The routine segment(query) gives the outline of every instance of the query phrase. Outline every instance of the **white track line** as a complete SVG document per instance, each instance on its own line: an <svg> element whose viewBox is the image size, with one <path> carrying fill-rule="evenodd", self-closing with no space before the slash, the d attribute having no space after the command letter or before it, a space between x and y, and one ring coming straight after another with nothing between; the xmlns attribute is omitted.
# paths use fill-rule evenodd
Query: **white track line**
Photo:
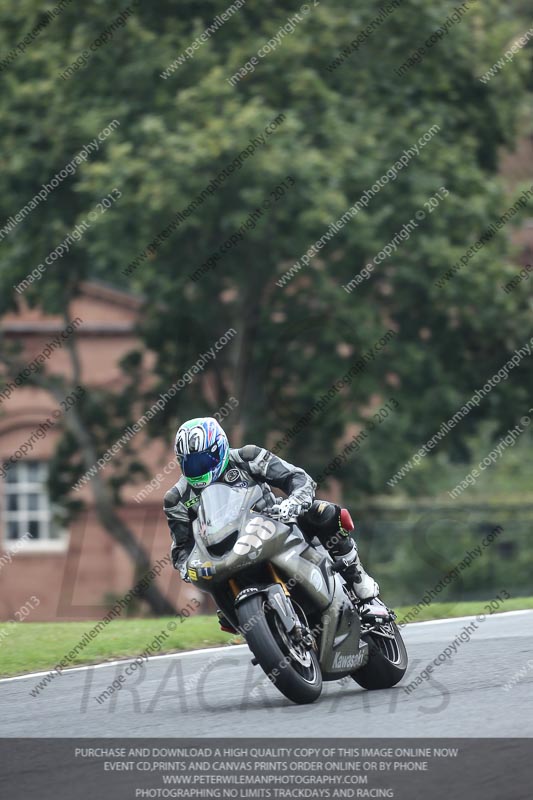
<svg viewBox="0 0 533 800"><path fill-rule="evenodd" d="M153 661L172 658L181 658L190 656L223 651L227 652L232 651L245 649L248 645L224 645L221 646L188 651L170 653L153 656L148 657L147 661ZM65 669L62 671L61 675L75 672L116 666L118 664L131 662L136 659L133 657L114 660ZM464 621L476 619L478 615L470 615L472 616L456 617L443 619L424 621L416 623L409 623L406 627L426 625L434 625L446 623ZM4 683L32 678L44 677L50 674L53 670L28 673L21 675L0 679L0 683ZM513 615L529 614L533 613L533 609L526 610L518 610L494 614L491 618Z"/></svg>
<svg viewBox="0 0 533 800"><path fill-rule="evenodd" d="M458 621L468 621L476 619L483 614L479 614L477 615L473 615L433 620L410 623L405 627L427 625L433 625ZM504 616L530 614L533 613L533 609L526 609L522 610L517 610L505 612L501 612L490 615L485 615L487 619L488 617L495 618Z"/></svg>
<svg viewBox="0 0 533 800"><path fill-rule="evenodd" d="M189 656L220 651L227 651L246 648L248 645L223 645L223 646L207 648L195 650L163 654L155 656L149 656L145 661L152 661L164 659ZM122 663L128 663L134 661L136 657L131 657L125 658L93 664L85 665L62 670L61 675L79 671L85 671L91 669L96 669L115 666ZM25 678L46 676L53 672L53 668L50 670L42 672L26 673L21 675L0 679L0 683L25 679Z"/></svg>

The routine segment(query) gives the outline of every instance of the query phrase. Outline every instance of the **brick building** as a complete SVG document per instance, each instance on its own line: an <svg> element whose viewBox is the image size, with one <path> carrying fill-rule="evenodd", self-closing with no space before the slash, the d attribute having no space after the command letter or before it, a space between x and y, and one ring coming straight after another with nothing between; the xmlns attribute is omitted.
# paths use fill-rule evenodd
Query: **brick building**
<svg viewBox="0 0 533 800"><path fill-rule="evenodd" d="M62 522L60 510L51 506L46 487L49 465L60 435L59 423L55 426L58 403L47 391L28 386L23 375L0 392L0 464L17 454L15 463L0 471L0 541L0 620L8 620L34 595L40 602L27 619L33 621L63 619L95 619L105 614L111 600L126 593L133 583L133 567L124 550L101 527L94 512L90 483L79 492L87 509L67 526ZM141 301L132 295L99 284L87 283L69 310L69 319L74 327L79 349L83 384L88 387L119 388L123 379L119 365L120 359L138 345L134 329L141 310ZM1 325L5 340L16 340L24 345L24 363L29 364L46 357L45 372L66 375L71 375L69 355L61 334L68 335L64 320L21 306L20 313L4 315ZM153 563L166 557L169 551L170 537L162 509L163 492L178 478L174 469L169 469L166 483L140 500L138 496L144 485L127 486L123 490L124 506L119 513L150 554ZM172 567L166 563L158 580L159 589L179 608L197 591L182 583ZM159 473L173 458L172 445L146 441L142 450L143 460L151 474Z"/></svg>

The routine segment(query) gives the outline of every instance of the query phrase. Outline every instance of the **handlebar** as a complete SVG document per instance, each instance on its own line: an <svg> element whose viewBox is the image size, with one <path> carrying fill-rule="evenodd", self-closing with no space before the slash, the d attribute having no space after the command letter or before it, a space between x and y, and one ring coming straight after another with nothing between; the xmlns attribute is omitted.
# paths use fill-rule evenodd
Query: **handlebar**
<svg viewBox="0 0 533 800"><path fill-rule="evenodd" d="M290 523L294 523L297 521L298 515L294 515L290 517L282 519L280 515L276 510L275 506L270 508L266 508L260 511L264 516L267 516L274 520L283 522L286 524Z"/></svg>
<svg viewBox="0 0 533 800"><path fill-rule="evenodd" d="M280 515L275 512L272 514L270 509L266 509L261 512L264 516L267 516L276 521L281 521L286 524L293 523L297 522L297 516L292 516L288 518L281 519Z"/></svg>
<svg viewBox="0 0 533 800"><path fill-rule="evenodd" d="M302 508L301 504L297 513L288 517L281 518L278 510L281 504L285 499L281 497L274 497L275 504L269 508L257 509L258 513L261 513L275 520L283 522L287 524L291 523L296 523L300 514L308 508L305 504Z"/></svg>

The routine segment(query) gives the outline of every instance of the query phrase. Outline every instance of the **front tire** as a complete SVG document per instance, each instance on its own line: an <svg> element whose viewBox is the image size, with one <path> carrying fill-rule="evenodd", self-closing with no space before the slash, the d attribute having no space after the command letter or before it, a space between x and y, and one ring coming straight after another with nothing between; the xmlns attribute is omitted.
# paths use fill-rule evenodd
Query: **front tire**
<svg viewBox="0 0 533 800"><path fill-rule="evenodd" d="M391 688L402 679L406 671L408 663L407 652L400 631L394 622L381 627L386 633L394 633L394 639L387 639L375 634L370 633L363 636L363 640L369 645L369 659L366 665L354 672L351 676L361 687L371 690Z"/></svg>
<svg viewBox="0 0 533 800"><path fill-rule="evenodd" d="M240 627L249 647L263 670L278 690L290 700L299 704L306 704L314 701L320 696L322 689L322 677L316 653L312 650L302 651L300 655L283 630L277 614L269 608L264 596L259 593L246 599L237 606L236 611Z"/></svg>

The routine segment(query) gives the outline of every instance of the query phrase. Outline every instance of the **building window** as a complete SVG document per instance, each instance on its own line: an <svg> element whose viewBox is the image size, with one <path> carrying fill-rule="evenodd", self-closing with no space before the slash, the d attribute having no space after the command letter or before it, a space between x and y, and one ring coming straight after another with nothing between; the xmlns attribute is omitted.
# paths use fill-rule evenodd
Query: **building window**
<svg viewBox="0 0 533 800"><path fill-rule="evenodd" d="M59 532L52 523L52 516L47 488L48 466L47 462L31 461L19 461L9 467L4 482L4 541L7 545L11 542L24 538L30 542L40 542L58 538Z"/></svg>

